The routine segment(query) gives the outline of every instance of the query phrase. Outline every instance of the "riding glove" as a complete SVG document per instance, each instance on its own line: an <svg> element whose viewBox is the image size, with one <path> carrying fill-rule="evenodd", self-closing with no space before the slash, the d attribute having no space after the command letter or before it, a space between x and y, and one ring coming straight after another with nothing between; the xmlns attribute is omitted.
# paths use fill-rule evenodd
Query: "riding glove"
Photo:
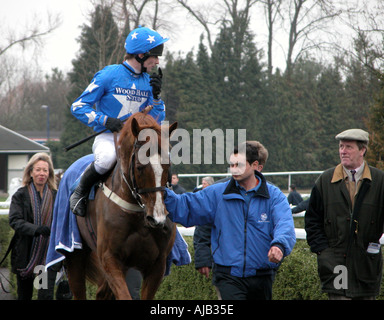
<svg viewBox="0 0 384 320"><path fill-rule="evenodd" d="M116 118L108 117L105 124L105 127L112 132L118 132L122 129L123 125L123 123L120 119Z"/></svg>
<svg viewBox="0 0 384 320"><path fill-rule="evenodd" d="M161 68L158 68L158 74L155 73L150 76L151 80L150 79L150 84L152 87L152 91L154 99L159 99L159 97L161 92L162 82L162 72Z"/></svg>

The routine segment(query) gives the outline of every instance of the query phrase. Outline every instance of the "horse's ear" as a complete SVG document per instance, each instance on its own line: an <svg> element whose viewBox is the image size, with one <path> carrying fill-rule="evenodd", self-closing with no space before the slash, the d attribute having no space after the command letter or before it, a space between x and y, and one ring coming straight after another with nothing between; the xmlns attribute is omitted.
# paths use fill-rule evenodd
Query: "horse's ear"
<svg viewBox="0 0 384 320"><path fill-rule="evenodd" d="M175 122L173 124L169 126L169 137L171 137L173 133L173 131L177 128L178 124L179 123Z"/></svg>
<svg viewBox="0 0 384 320"><path fill-rule="evenodd" d="M136 118L132 118L131 127L132 132L135 137L137 138L141 129L138 123Z"/></svg>

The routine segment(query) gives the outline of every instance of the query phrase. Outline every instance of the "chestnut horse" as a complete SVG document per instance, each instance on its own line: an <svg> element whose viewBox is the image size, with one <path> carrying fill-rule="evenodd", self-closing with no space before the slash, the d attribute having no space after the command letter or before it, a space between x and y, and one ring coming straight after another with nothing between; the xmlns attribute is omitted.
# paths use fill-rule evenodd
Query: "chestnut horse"
<svg viewBox="0 0 384 320"><path fill-rule="evenodd" d="M125 281L126 272L130 268L135 268L141 272L143 277L141 292L141 299L153 299L165 273L167 256L171 251L176 236L176 226L166 217L167 213L163 199L164 189L167 183L170 167L169 160L169 139L165 139L177 128L177 122L166 128L159 125L150 115L143 113L135 113L126 122L122 130L117 145L115 136L117 162L113 170L97 190L93 200L88 201L86 218L77 217L79 231L88 248L79 250L66 254L69 284L75 299L86 299L85 281L86 277L98 285L96 299L110 299L115 298L119 300L132 299ZM139 135L145 128L150 130L146 132L156 133L143 139ZM160 156L168 157L165 162Z"/></svg>

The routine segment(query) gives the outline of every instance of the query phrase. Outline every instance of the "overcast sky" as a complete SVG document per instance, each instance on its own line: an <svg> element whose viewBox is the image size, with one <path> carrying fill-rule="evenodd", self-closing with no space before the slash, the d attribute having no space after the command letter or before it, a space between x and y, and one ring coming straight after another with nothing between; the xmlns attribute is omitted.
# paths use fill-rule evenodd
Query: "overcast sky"
<svg viewBox="0 0 384 320"><path fill-rule="evenodd" d="M8 34L6 30L25 30L28 25L33 25L37 18L46 21L48 12L61 15L62 25L45 39L45 45L39 53L39 62L45 72L50 72L51 68L56 67L65 72L71 71L72 66L71 62L80 48L76 40L79 36L81 31L80 26L90 21L88 13L93 11L91 0L15 0L7 1L3 0L0 13L0 35L0 48L4 43L4 34ZM193 48L197 48L203 28L188 14L186 10L180 7L161 19L169 19L168 23L173 23L171 34L167 34L160 30L161 34L170 38L166 45L166 50L173 52L188 52ZM266 50L267 34L264 15L260 7L255 6L252 14L250 30L256 35L255 40L257 48ZM287 43L287 30L275 30L274 38L273 61L274 67L285 68L285 60L284 49ZM202 5L209 6L216 3L212 0L192 0L188 2L195 8ZM217 10L205 9L204 13L217 13ZM349 36L343 39L350 41ZM18 45L16 50L21 50Z"/></svg>
<svg viewBox="0 0 384 320"><path fill-rule="evenodd" d="M44 21L48 12L61 15L62 25L46 38L44 48L40 54L40 63L44 70L48 72L54 67L59 67L60 70L67 72L72 68L71 62L79 48L79 45L76 40L79 37L81 30L79 26L88 22L87 14L93 7L90 0L11 0L2 4L2 9L0 13L0 17L2 24L0 31L9 30L16 30L32 24L35 20L40 18ZM191 24L186 19L186 12L180 20L180 29L183 33L181 37L179 34L173 36L167 43L167 49L173 52L183 51L188 53L192 48L197 46L201 32L201 26L197 32L192 27L186 28ZM165 34L161 35L170 36Z"/></svg>

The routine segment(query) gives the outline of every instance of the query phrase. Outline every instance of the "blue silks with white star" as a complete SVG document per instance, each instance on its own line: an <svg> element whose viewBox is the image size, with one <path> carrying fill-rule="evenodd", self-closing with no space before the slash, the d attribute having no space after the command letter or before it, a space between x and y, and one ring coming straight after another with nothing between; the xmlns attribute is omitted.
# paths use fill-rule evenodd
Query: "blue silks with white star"
<svg viewBox="0 0 384 320"><path fill-rule="evenodd" d="M91 127L97 132L105 129L105 123L108 117L118 118L124 120L134 113L141 111L148 105L153 105L153 109L149 112L160 125L165 117L165 106L163 100L153 100L152 88L149 83L150 79L149 74L143 73L139 75L135 74L121 64L107 66L96 74L87 88L75 101L71 107L72 114L82 122ZM123 63L128 66L127 62Z"/></svg>

